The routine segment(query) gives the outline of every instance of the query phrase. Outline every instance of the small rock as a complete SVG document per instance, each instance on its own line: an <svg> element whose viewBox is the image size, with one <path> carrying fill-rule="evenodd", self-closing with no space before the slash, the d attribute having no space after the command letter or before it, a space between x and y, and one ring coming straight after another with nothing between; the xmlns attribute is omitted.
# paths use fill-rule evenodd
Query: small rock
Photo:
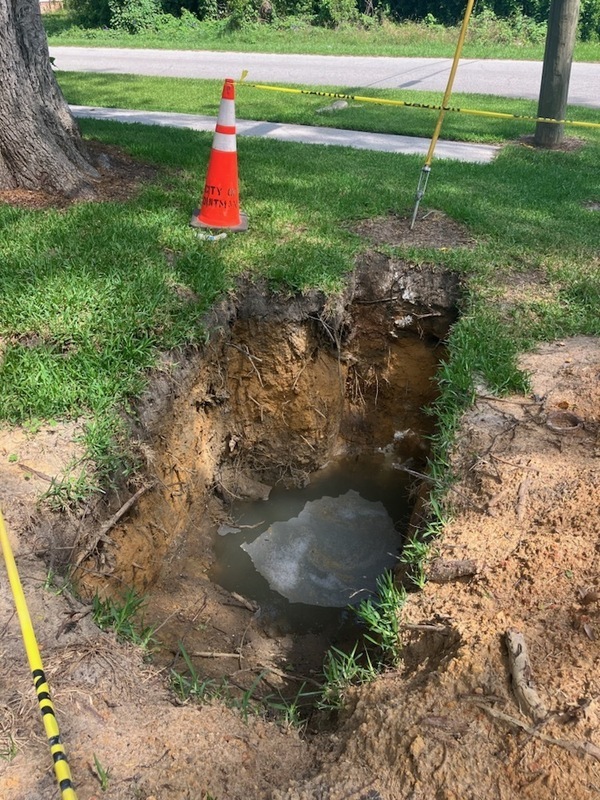
<svg viewBox="0 0 600 800"><path fill-rule="evenodd" d="M97 158L97 166L104 170L110 170L112 167L110 159L108 155L102 152Z"/></svg>
<svg viewBox="0 0 600 800"><path fill-rule="evenodd" d="M423 739L420 735L417 735L411 743L409 748L411 756L416 760L421 754L425 749L426 745Z"/></svg>
<svg viewBox="0 0 600 800"><path fill-rule="evenodd" d="M234 481L233 492L241 499L254 501L261 500L265 501L268 500L272 487L243 475L237 475Z"/></svg>
<svg viewBox="0 0 600 800"><path fill-rule="evenodd" d="M318 108L316 113L329 113L348 108L348 102L345 100L337 100L329 105L319 109Z"/></svg>
<svg viewBox="0 0 600 800"><path fill-rule="evenodd" d="M474 575L478 572L478 563L471 559L455 560L445 560L441 558L436 558L430 563L427 576L430 582L435 583L448 583L457 579Z"/></svg>
<svg viewBox="0 0 600 800"><path fill-rule="evenodd" d="M224 536L230 534L235 534L240 532L242 528L232 526L227 524L221 524L217 531L219 536Z"/></svg>

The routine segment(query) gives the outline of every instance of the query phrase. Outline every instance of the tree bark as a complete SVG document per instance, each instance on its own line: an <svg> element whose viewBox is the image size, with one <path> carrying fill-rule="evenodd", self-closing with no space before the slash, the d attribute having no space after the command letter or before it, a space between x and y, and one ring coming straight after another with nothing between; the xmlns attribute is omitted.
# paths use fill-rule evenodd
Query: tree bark
<svg viewBox="0 0 600 800"><path fill-rule="evenodd" d="M94 180L99 175L89 161L75 121L55 79L49 58L48 47L38 0L0 0L0 155L0 189L41 189L70 197L94 197Z"/></svg>
<svg viewBox="0 0 600 800"><path fill-rule="evenodd" d="M551 0L538 109L538 117L554 119L564 119L566 114L568 91L579 13L580 0ZM534 139L535 146L552 148L560 145L564 137L564 126L556 123L537 123Z"/></svg>

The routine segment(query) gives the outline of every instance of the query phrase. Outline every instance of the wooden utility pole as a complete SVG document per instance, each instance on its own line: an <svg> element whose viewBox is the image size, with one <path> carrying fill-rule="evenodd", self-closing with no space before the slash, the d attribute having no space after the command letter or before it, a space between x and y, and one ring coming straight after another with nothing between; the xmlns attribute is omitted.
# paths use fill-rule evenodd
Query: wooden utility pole
<svg viewBox="0 0 600 800"><path fill-rule="evenodd" d="M537 116L546 118L559 119L565 118L572 60L579 14L580 0L551 0L538 108ZM550 123L537 123L534 139L535 146L552 148L560 145L564 136L564 126Z"/></svg>

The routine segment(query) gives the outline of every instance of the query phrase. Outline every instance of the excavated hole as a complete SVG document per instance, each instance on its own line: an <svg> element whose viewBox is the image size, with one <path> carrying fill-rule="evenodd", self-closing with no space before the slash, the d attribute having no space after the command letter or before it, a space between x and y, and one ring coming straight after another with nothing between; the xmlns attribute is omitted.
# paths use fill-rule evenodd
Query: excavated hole
<svg viewBox="0 0 600 800"><path fill-rule="evenodd" d="M444 355L443 341L455 317L460 285L453 274L410 265L373 251L364 257L345 293L333 299L318 293L288 299L245 285L208 322L215 334L203 352L182 354L177 363L167 363L140 406L140 433L153 486L102 540L79 545L77 580L82 593L120 594L131 585L148 596L144 623L156 625L161 648L154 658L163 667L184 671L181 644L203 678L223 679L245 691L259 680L263 692L298 690L301 680L318 677L326 648L356 640L343 607L374 589L375 575L396 563L420 481L413 476L424 468L434 421L422 411L436 398L435 374ZM309 518L303 534L289 518ZM124 502L120 496L108 514ZM256 572L250 556L261 566Z"/></svg>

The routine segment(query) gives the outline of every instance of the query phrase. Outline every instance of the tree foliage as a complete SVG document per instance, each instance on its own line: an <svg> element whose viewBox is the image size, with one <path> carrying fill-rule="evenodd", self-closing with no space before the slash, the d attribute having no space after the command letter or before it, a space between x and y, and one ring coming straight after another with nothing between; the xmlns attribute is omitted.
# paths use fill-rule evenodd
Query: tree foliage
<svg viewBox="0 0 600 800"><path fill-rule="evenodd" d="M65 7L69 11L74 22L84 27L94 28L110 26L111 16L108 0L65 0Z"/></svg>
<svg viewBox="0 0 600 800"><path fill-rule="evenodd" d="M133 33L159 25L164 15L202 20L227 18L232 27L238 28L249 22L260 20L266 23L289 16L309 17L315 24L333 27L369 18L376 21L383 18L395 21L412 20L423 20L431 24L453 25L459 23L465 10L466 0L387 0L66 0L66 6L70 11L75 22L85 27L108 26ZM522 28L524 33L534 30L536 24L545 24L548 18L550 0L483 0L478 3L476 18L484 24L497 19L510 21L514 28ZM582 40L600 39L600 0L581 0L579 35Z"/></svg>
<svg viewBox="0 0 600 800"><path fill-rule="evenodd" d="M134 34L150 27L156 22L158 16L162 10L160 0L108 0L110 12L111 27Z"/></svg>

